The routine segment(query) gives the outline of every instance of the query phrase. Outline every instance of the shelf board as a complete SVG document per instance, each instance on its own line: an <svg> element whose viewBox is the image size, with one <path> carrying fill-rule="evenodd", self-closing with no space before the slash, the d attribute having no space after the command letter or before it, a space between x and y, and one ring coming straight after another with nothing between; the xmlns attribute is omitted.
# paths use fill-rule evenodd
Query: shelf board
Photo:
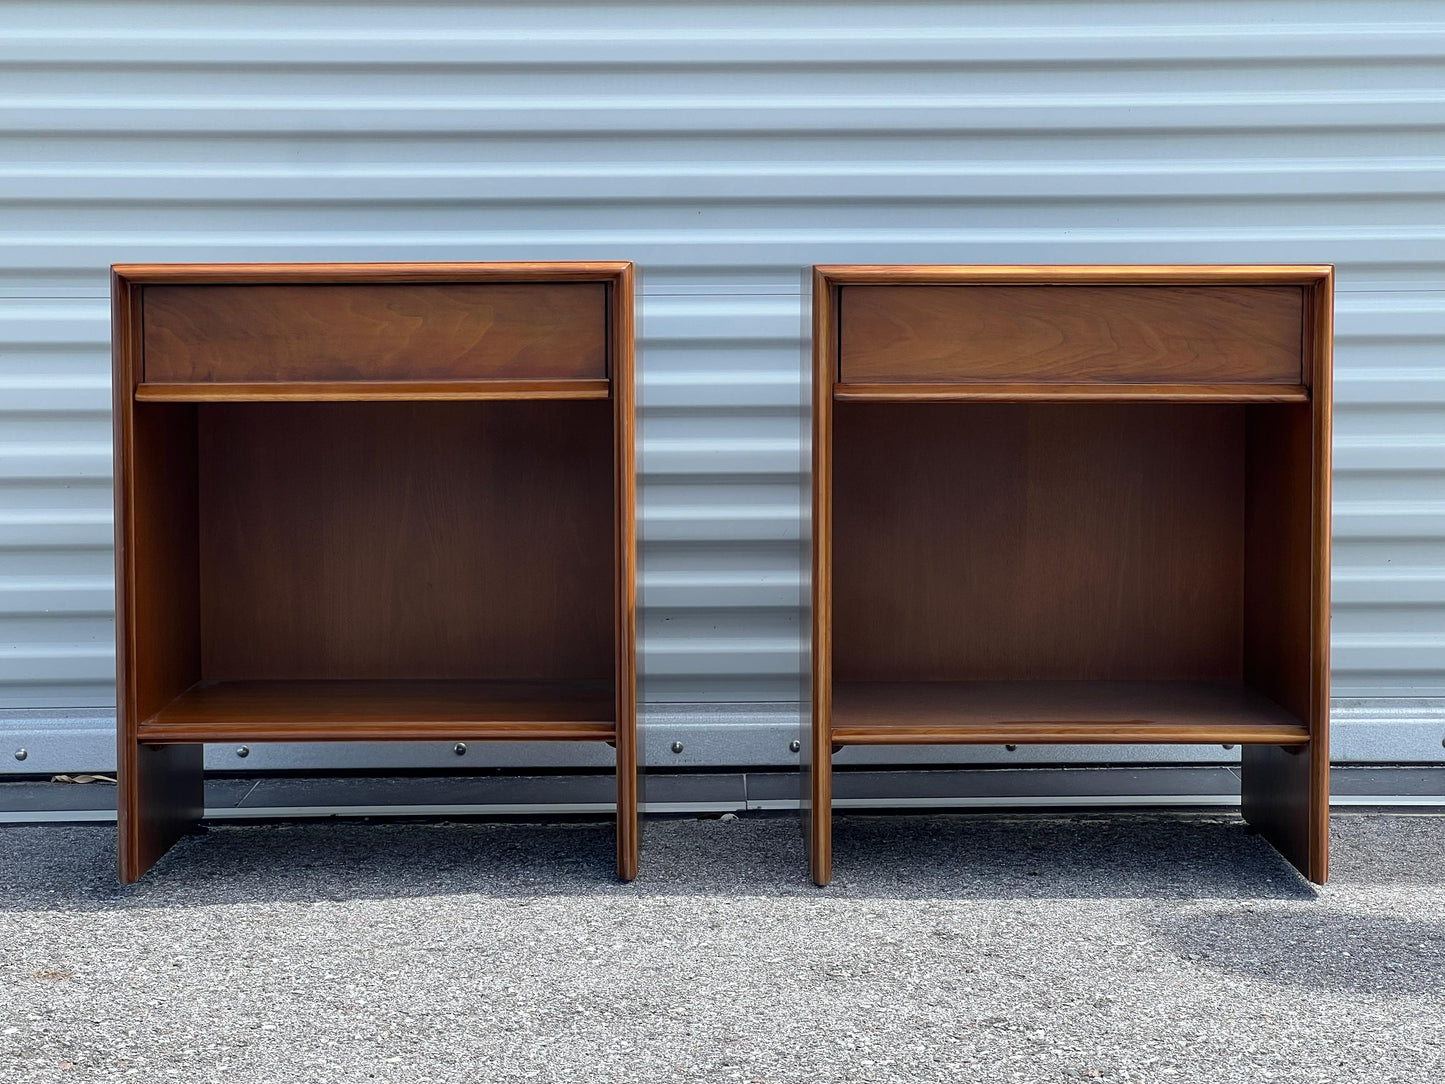
<svg viewBox="0 0 1445 1084"><path fill-rule="evenodd" d="M836 745L954 744L1067 744L1146 743L1295 745L1309 742L1307 725L1265 697L1239 685L1212 682L1006 681L1002 682L917 682L835 683L832 694L832 742Z"/></svg>
<svg viewBox="0 0 1445 1084"><path fill-rule="evenodd" d="M1288 384L1136 384L1114 383L1064 384L930 383L839 383L833 385L833 399L840 401L917 402L1077 402L1084 401L1129 402L1139 401L1160 402L1247 403L1264 402L1308 402L1310 395L1308 386Z"/></svg>
<svg viewBox="0 0 1445 1084"><path fill-rule="evenodd" d="M147 743L226 741L504 740L512 741L613 740L615 711L610 681L513 682L424 680L201 681L138 727L137 739Z"/></svg>
<svg viewBox="0 0 1445 1084"><path fill-rule="evenodd" d="M481 400L574 400L607 399L610 395L610 379L563 380L492 379L465 381L399 381L222 383L218 382L173 383L137 383L134 399L141 402L408 401Z"/></svg>

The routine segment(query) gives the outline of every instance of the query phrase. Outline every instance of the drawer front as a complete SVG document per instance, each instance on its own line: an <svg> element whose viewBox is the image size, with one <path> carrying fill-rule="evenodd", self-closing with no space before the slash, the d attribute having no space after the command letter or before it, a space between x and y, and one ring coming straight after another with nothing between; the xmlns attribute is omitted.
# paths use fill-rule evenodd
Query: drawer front
<svg viewBox="0 0 1445 1084"><path fill-rule="evenodd" d="M600 283L536 284L403 283L399 284L162 285L143 287L144 379L150 383L450 380L501 379L593 379L606 377L607 286Z"/></svg>
<svg viewBox="0 0 1445 1084"><path fill-rule="evenodd" d="M1303 290L1295 286L1096 286L1010 285L910 286L843 286L840 292L840 380L846 383L1199 383L1302 384Z"/></svg>

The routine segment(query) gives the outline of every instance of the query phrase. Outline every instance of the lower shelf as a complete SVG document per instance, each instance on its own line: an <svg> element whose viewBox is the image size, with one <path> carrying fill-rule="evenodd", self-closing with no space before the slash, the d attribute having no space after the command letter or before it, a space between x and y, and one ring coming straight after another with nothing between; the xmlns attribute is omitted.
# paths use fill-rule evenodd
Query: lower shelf
<svg viewBox="0 0 1445 1084"><path fill-rule="evenodd" d="M221 741L342 741L450 739L467 740L614 740L615 708L610 681L589 681L516 683L485 681L382 680L338 681L210 681L197 684L138 727L137 739L147 743Z"/></svg>
<svg viewBox="0 0 1445 1084"><path fill-rule="evenodd" d="M917 682L835 683L832 695L832 740L835 745L1106 743L1257 744L1288 745L1309 742L1308 726L1269 699L1240 685L1208 682L1019 681L1015 682Z"/></svg>

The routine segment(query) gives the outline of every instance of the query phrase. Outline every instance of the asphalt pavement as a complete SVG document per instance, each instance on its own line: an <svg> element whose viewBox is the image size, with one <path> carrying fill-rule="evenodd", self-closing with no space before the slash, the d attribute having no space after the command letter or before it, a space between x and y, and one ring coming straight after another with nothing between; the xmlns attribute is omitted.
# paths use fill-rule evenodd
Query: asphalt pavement
<svg viewBox="0 0 1445 1084"><path fill-rule="evenodd" d="M843 816L836 821L835 884L822 890L808 883L797 820L778 815L650 821L640 879L627 886L612 880L609 824L313 822L220 826L184 840L136 887L115 884L113 826L0 826L0 1080L246 1082L792 1082L869 1081L1428 1082L1445 1081L1445 816L1336 815L1333 880L1323 890L1310 886L1233 816Z"/></svg>

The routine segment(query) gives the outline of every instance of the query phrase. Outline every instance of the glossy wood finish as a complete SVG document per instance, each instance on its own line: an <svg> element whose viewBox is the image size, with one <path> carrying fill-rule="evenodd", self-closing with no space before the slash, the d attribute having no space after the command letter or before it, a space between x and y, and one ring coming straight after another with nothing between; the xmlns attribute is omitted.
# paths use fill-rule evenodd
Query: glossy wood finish
<svg viewBox="0 0 1445 1084"><path fill-rule="evenodd" d="M138 746L134 739L135 722L154 713L200 678L197 522L196 409L134 406L129 394L139 367L139 296L124 278L113 278L115 499L116 617L118 740L118 863L121 880L133 881L192 827L203 809L201 745Z"/></svg>
<svg viewBox="0 0 1445 1084"><path fill-rule="evenodd" d="M139 384L134 398L140 402L306 402L345 401L441 401L609 399L612 385L608 379L562 380L489 379L469 381L410 381L326 382L304 381L243 384L223 382Z"/></svg>
<svg viewBox="0 0 1445 1084"><path fill-rule="evenodd" d="M1323 279L1334 273L1331 265L1210 265L1206 264L1110 265L861 265L815 265L814 277L836 287L870 285L1058 285L1178 286L1182 285L1229 286L1295 285L1317 289Z"/></svg>
<svg viewBox="0 0 1445 1084"><path fill-rule="evenodd" d="M1243 812L1307 877L1322 882L1327 874L1329 493L1331 270L1323 267L904 267L814 268L812 631L812 716L805 801L814 880L830 880L831 751L844 744L1216 742L1244 745ZM1193 352L1207 368L1140 372L1138 361L1191 354L1149 347L1178 340L1151 309L1136 318L1127 310L1154 290L1187 286L1225 290L1212 318L1239 317L1242 327L1199 325L1181 339L1229 346ZM974 385L954 369L937 374L939 335L915 359L889 321L913 328L922 307L938 325L972 319L987 325L991 369ZM869 294L876 340L854 357L888 358L888 375L839 381L850 325L837 307L852 289L884 287ZM939 313L940 301L982 284L996 286L994 305L1017 304L1019 312ZM1088 288L1090 303L1059 320L1055 303L1061 287ZM931 287L896 319L881 303L910 295L904 284ZM1266 347L1238 345L1264 322ZM1104 356L1111 335L1125 344L1122 361ZM1089 349L1065 350L1065 331L1084 340ZM1008 367L1024 355L1024 380ZM1281 350L1292 340L1294 356L1286 367Z"/></svg>
<svg viewBox="0 0 1445 1084"><path fill-rule="evenodd" d="M353 741L377 738L391 740L614 740L612 680L556 681L539 682L384 680L205 681L194 686L138 726L141 742L218 741Z"/></svg>
<svg viewBox="0 0 1445 1084"><path fill-rule="evenodd" d="M833 450L834 387L838 349L838 331L833 280L824 268L814 268L811 285L812 310L811 511L810 619L811 649L809 732L803 737L804 757L802 805L811 874L816 885L828 885L832 874L832 807L833 581Z"/></svg>
<svg viewBox="0 0 1445 1084"><path fill-rule="evenodd" d="M201 813L201 741L330 740L594 740L616 744L618 772L618 872L635 877L638 851L635 713L635 516L631 265L621 264L383 265L153 265L115 268L115 300L121 877L135 881ZM328 322L372 311L344 294L377 283L424 283L404 288L409 302L440 296L441 331L419 327L427 313L406 308L406 330L330 328L339 366L351 349L406 366L399 377L416 375L407 351L426 345L423 379L366 382L303 379L247 385L198 382L166 386L142 381L143 286L240 283L288 284L277 298L316 288L332 300ZM438 363L475 356L430 349L433 341L459 343L475 331L451 288L455 283L531 283L600 299L604 379L473 378ZM598 344L585 336L571 362L597 356ZM203 346L207 324L192 309L186 319Z"/></svg>
<svg viewBox="0 0 1445 1084"><path fill-rule="evenodd" d="M611 282L611 304L609 310L609 367L612 389L613 596L614 610L613 666L617 807L616 862L619 879L630 882L638 873L642 829L639 812L643 799L642 731L637 727L636 600L637 593L636 482L635 330L634 273L632 263L616 265Z"/></svg>
<svg viewBox="0 0 1445 1084"><path fill-rule="evenodd" d="M1026 285L973 285L844 286L839 290L840 381L855 382L1162 383L1300 383L1302 292L1300 286Z"/></svg>
<svg viewBox="0 0 1445 1084"><path fill-rule="evenodd" d="M1251 402L1308 402L1309 388L1296 384L1131 384L1109 383L1084 384L1062 383L1040 384L938 383L839 383L834 385L834 401L905 402L1209 402L1228 403Z"/></svg>
<svg viewBox="0 0 1445 1084"><path fill-rule="evenodd" d="M449 380L468 378L597 379L606 377L607 286L602 283L402 283L342 284L317 282L301 284L158 284L142 286L144 373L146 383Z"/></svg>
<svg viewBox="0 0 1445 1084"><path fill-rule="evenodd" d="M112 270L133 285L274 284L477 283L621 283L631 275L631 264L619 261L520 261L488 263L458 262L256 263L160 263L115 265Z"/></svg>
<svg viewBox="0 0 1445 1084"><path fill-rule="evenodd" d="M1306 358L1311 374L1313 397L1309 407L1250 407L1251 502L1247 511L1246 574L1249 587L1244 622L1246 680L1309 721L1313 741L1306 750L1249 747L1242 750L1243 813L1275 847L1314 882L1325 883L1329 866L1329 782L1331 497L1333 278L1327 275L1312 289L1306 315Z"/></svg>
<svg viewBox="0 0 1445 1084"><path fill-rule="evenodd" d="M1272 700L1241 685L1225 682L1179 681L1038 681L905 682L837 683L833 691L832 740L835 745L974 744L1244 743L1303 744L1311 740L1307 725Z"/></svg>

